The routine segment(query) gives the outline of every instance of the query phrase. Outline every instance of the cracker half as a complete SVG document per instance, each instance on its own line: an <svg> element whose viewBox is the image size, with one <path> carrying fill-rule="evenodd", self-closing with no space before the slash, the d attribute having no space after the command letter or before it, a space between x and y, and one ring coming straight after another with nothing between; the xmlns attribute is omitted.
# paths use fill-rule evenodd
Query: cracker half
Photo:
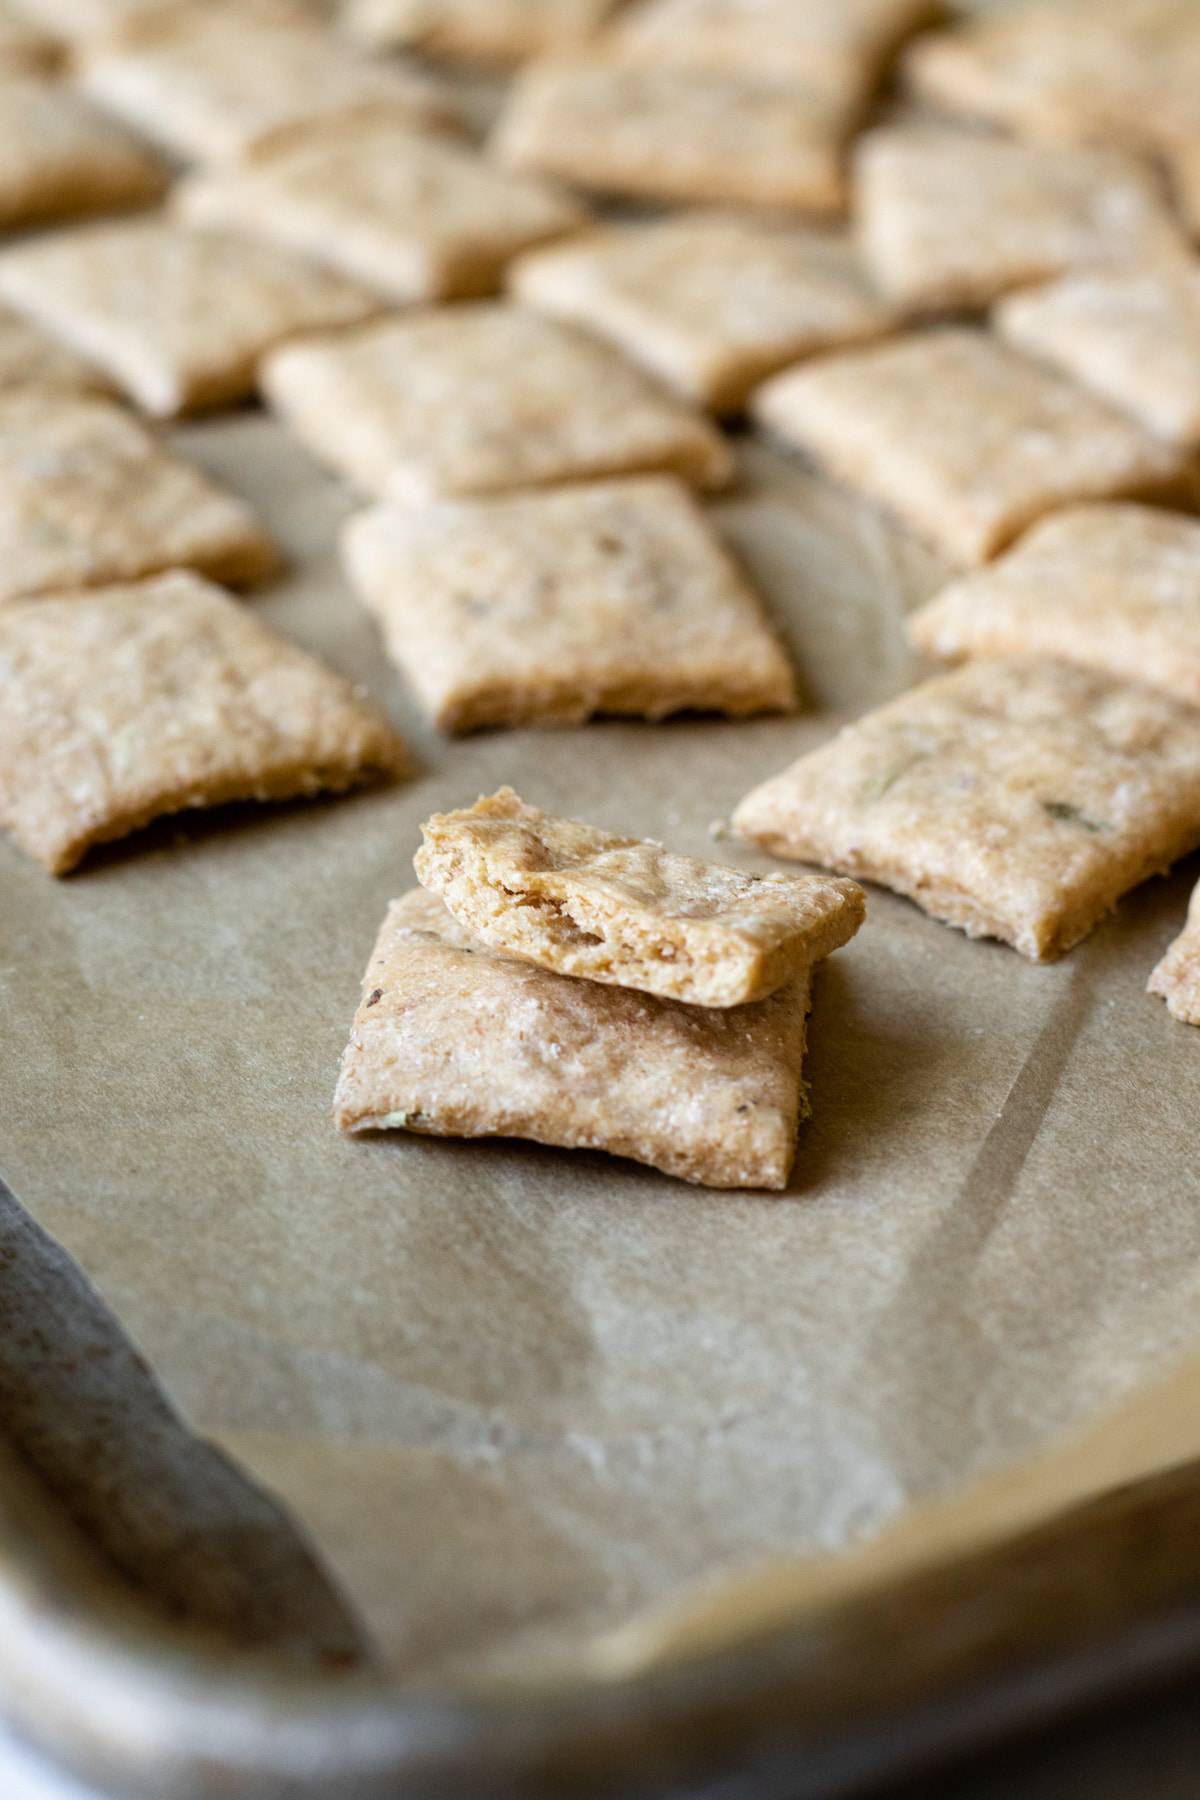
<svg viewBox="0 0 1200 1800"><path fill-rule="evenodd" d="M1200 885L1193 893L1186 927L1153 971L1148 984L1148 991L1164 998L1171 1013L1182 1022L1200 1026Z"/></svg>
<svg viewBox="0 0 1200 1800"><path fill-rule="evenodd" d="M19 602L0 608L0 820L22 848L56 876L70 872L92 846L128 835L162 815L239 800L270 800L346 788L404 767L404 747L383 719L359 699L350 684L258 622L231 597L191 573L176 572L140 583Z"/></svg>
<svg viewBox="0 0 1200 1800"><path fill-rule="evenodd" d="M773 851L882 883L969 935L1000 938L1034 960L1054 959L1082 939L1126 891L1165 868L1200 842L1200 713L1148 688L1060 662L1016 658L975 664L925 683L845 729L838 737L751 792L738 807L733 824L741 836Z"/></svg>
<svg viewBox="0 0 1200 1800"><path fill-rule="evenodd" d="M606 40L625 56L688 67L777 79L784 77L811 88L860 100L870 96L901 44L916 31L938 20L943 10L938 0L805 0L798 6L795 0L642 0L621 10Z"/></svg>
<svg viewBox="0 0 1200 1800"><path fill-rule="evenodd" d="M482 302L409 315L325 340L291 346L269 357L261 373L264 392L294 431L316 454L371 492L406 500L494 492L620 473L667 469L701 485L720 485L732 476L732 452L710 423L660 390L613 349L563 324L505 304Z"/></svg>
<svg viewBox="0 0 1200 1800"><path fill-rule="evenodd" d="M643 477L502 498L405 508L385 504L353 518L344 534L344 552L351 579L380 621L389 653L440 728L460 732L491 726L578 724L596 713L659 719L686 708L737 715L790 709L795 702L793 670L755 595L684 485L671 477Z"/></svg>
<svg viewBox="0 0 1200 1800"><path fill-rule="evenodd" d="M1200 445L1200 265L1193 262L1175 269L1104 275L1077 275L1026 294L1013 295L996 309L994 325L1017 348L1055 366L1165 438L1193 448Z"/></svg>
<svg viewBox="0 0 1200 1800"><path fill-rule="evenodd" d="M159 198L166 186L166 170L120 126L104 118L63 83L29 76L0 75L0 228L6 229L48 220L146 206Z"/></svg>
<svg viewBox="0 0 1200 1800"><path fill-rule="evenodd" d="M1130 504L1096 504L1070 508L1044 519L992 565L954 582L909 618L907 627L911 643L922 652L949 660L1028 654L1058 658L1146 683L1200 708L1200 522L1167 511Z"/></svg>
<svg viewBox="0 0 1200 1800"><path fill-rule="evenodd" d="M280 563L277 549L247 506L171 451L125 410L103 399L22 389L0 396L0 602L35 593L129 580L174 567L188 567L233 586L249 585L270 575Z"/></svg>
<svg viewBox="0 0 1200 1800"><path fill-rule="evenodd" d="M587 216L581 207L542 181L498 168L464 145L387 121L315 133L253 163L194 177L177 190L178 213L189 224L240 231L336 269L388 297L405 303L494 293L506 264L520 251L577 227Z"/></svg>
<svg viewBox="0 0 1200 1800"><path fill-rule="evenodd" d="M469 807L427 819L414 865L422 886L437 894L471 936L491 947L560 974L637 990L703 1007L726 1008L764 999L851 940L865 917L865 897L856 883L827 877L752 874L666 851L657 843L622 837L574 819L551 816L504 788Z"/></svg>
<svg viewBox="0 0 1200 1800"><path fill-rule="evenodd" d="M417 49L433 55L503 63L519 62L543 53L573 48L592 37L617 4L617 0L347 0L342 17L350 34L369 45Z"/></svg>
<svg viewBox="0 0 1200 1800"><path fill-rule="evenodd" d="M1042 0L1033 4L987 7L954 31L922 38L910 48L904 65L917 97L941 109L997 123L1020 134L1161 149L1200 130L1200 11L1191 0Z"/></svg>
<svg viewBox="0 0 1200 1800"><path fill-rule="evenodd" d="M237 237L194 231L158 218L101 225L32 240L0 253L0 299L103 371L146 412L164 418L240 400L254 391L259 358L276 345L302 333L359 322L378 310L379 301L343 278L305 265L273 247Z"/></svg>
<svg viewBox="0 0 1200 1800"><path fill-rule="evenodd" d="M807 974L764 1000L728 1011L710 1010L556 974L488 949L469 936L435 896L419 888L392 903L372 954L336 1088L333 1117L344 1132L392 1129L452 1137L510 1137L625 1156L692 1183L719 1188L783 1189L794 1158L799 1120L809 1112L802 1076L810 980Z"/></svg>
<svg viewBox="0 0 1200 1800"><path fill-rule="evenodd" d="M758 420L785 441L807 452L838 478L894 513L903 523L963 564L984 562L1042 515L1069 502L1097 498L1187 498L1191 491L1187 459L1090 394L979 331L949 327L899 338L778 375L759 390L753 407Z"/></svg>
<svg viewBox="0 0 1200 1800"><path fill-rule="evenodd" d="M97 45L82 63L81 80L86 91L114 113L180 156L205 160L237 158L259 153L313 127L352 118L392 118L412 126L453 122L457 112L444 87L429 76L394 63L362 59L326 31L220 6L172 10L128 37Z"/></svg>
<svg viewBox="0 0 1200 1800"><path fill-rule="evenodd" d="M51 338L38 331L17 315L0 310L0 395L25 387L82 393L108 392L108 384L96 369Z"/></svg>
<svg viewBox="0 0 1200 1800"><path fill-rule="evenodd" d="M859 141L853 163L855 202L863 254L879 286L894 302L914 312L984 306L1001 294L1081 267L1136 266L1185 256L1187 244L1169 209L1161 181L1148 165L1126 152L1082 146L1036 145L922 124L876 130Z"/></svg>
<svg viewBox="0 0 1200 1800"><path fill-rule="evenodd" d="M756 81L715 71L639 65L598 57L546 59L530 65L518 77L492 140L495 153L508 164L606 193L646 199L772 207L819 215L837 214L846 205L843 146L852 121L845 104L780 81Z"/></svg>
<svg viewBox="0 0 1200 1800"><path fill-rule="evenodd" d="M613 226L521 258L511 271L510 286L520 301L603 334L687 398L721 413L739 409L754 386L782 367L814 354L875 339L891 328L893 313L871 286L852 247L840 236L801 227L785 228L743 218L712 216Z"/></svg>

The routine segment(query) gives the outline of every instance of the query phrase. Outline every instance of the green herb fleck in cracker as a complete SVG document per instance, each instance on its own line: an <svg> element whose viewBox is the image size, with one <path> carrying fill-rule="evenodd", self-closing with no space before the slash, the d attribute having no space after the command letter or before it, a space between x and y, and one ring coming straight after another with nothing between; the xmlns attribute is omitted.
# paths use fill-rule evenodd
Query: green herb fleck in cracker
<svg viewBox="0 0 1200 1800"><path fill-rule="evenodd" d="M1042 801L1042 808L1050 817L1059 822L1075 824L1085 831L1095 834L1103 833L1109 829L1107 823L1090 818L1080 808L1069 802L1053 801Z"/></svg>

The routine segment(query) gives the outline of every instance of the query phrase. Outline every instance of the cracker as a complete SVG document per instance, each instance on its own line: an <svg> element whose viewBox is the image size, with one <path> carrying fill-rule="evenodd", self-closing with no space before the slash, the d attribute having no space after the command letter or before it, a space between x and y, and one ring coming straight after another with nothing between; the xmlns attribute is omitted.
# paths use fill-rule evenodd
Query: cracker
<svg viewBox="0 0 1200 1800"><path fill-rule="evenodd" d="M923 101L951 112L987 120L1022 134L1160 149L1200 128L1200 11L1191 0L1042 0L1038 3L987 8L954 31L922 38L909 50L904 63L911 87Z"/></svg>
<svg viewBox="0 0 1200 1800"><path fill-rule="evenodd" d="M343 15L348 32L369 45L415 48L433 55L512 64L542 53L572 48L589 39L612 11L618 0L348 0Z"/></svg>
<svg viewBox="0 0 1200 1800"><path fill-rule="evenodd" d="M520 251L574 228L585 219L583 209L543 182L500 169L462 144L418 133L388 120L314 134L254 163L195 177L177 190L180 215L187 223L247 233L332 267L395 300L411 302L494 293L507 262Z"/></svg>
<svg viewBox="0 0 1200 1800"><path fill-rule="evenodd" d="M737 1007L772 994L853 938L865 917L865 898L857 884L840 879L776 874L759 876L668 852L657 843L614 835L577 820L549 815L504 788L466 808L427 819L414 867L423 886L438 895L465 930L488 947L557 973L711 1008Z"/></svg>
<svg viewBox="0 0 1200 1800"><path fill-rule="evenodd" d="M642 0L620 12L607 38L625 56L661 63L776 79L781 77L834 94L865 100L879 83L892 57L910 35L939 18L943 9L937 0L805 0L801 6L794 0Z"/></svg>
<svg viewBox="0 0 1200 1800"><path fill-rule="evenodd" d="M1167 162L1176 201L1192 234L1200 237L1200 125L1195 140L1184 144L1167 147Z"/></svg>
<svg viewBox="0 0 1200 1800"><path fill-rule="evenodd" d="M1193 893L1186 927L1153 971L1148 984L1148 991L1164 998L1171 1013L1182 1022L1200 1026L1200 885Z"/></svg>
<svg viewBox="0 0 1200 1800"><path fill-rule="evenodd" d="M509 497L415 507L380 506L351 520L343 543L351 577L382 625L387 648L440 728L460 732L491 726L578 724L597 713L658 719L687 708L742 715L794 706L794 680L786 654L764 618L759 602L684 486L672 477L643 477Z"/></svg>
<svg viewBox="0 0 1200 1800"><path fill-rule="evenodd" d="M304 332L356 323L378 310L378 301L341 277L305 265L272 247L235 237L193 231L158 218L102 225L37 239L0 253L0 299L102 370L148 413L165 418L243 399L254 390L258 360L273 347Z"/></svg>
<svg viewBox="0 0 1200 1800"><path fill-rule="evenodd" d="M139 421L108 400L22 389L0 395L0 602L35 593L128 580L176 567L189 567L231 585L248 585L274 572L280 558L272 542L244 503L215 486L202 472L167 449Z"/></svg>
<svg viewBox="0 0 1200 1800"><path fill-rule="evenodd" d="M294 137L297 130L353 118L391 118L412 125L452 122L457 113L443 86L427 75L394 63L366 61L325 31L219 6L208 12L198 7L172 12L125 39L96 46L84 60L80 77L86 90L111 111L181 156L206 160L236 158L258 153Z"/></svg>
<svg viewBox="0 0 1200 1800"><path fill-rule="evenodd" d="M48 220L144 206L158 199L167 184L164 167L117 125L99 115L65 85L33 76L0 75L0 229Z"/></svg>
<svg viewBox="0 0 1200 1800"><path fill-rule="evenodd" d="M1081 267L1128 266L1183 257L1187 248L1156 173L1131 153L1094 147L1038 145L921 124L876 130L860 140L853 160L855 199L864 258L881 289L896 303L914 312L983 306L1001 294Z"/></svg>
<svg viewBox="0 0 1200 1800"><path fill-rule="evenodd" d="M1193 262L1177 268L1104 275L1076 275L1027 294L1013 295L997 308L993 321L1000 334L1019 349L1056 367L1165 438L1192 448L1200 445L1200 265Z"/></svg>
<svg viewBox="0 0 1200 1800"><path fill-rule="evenodd" d="M229 596L191 573L175 572L140 583L13 603L0 609L0 820L23 849L57 876L72 870L92 846L126 836L162 815L239 800L271 800L344 788L403 768L404 749L384 720L358 698L350 684L261 624Z"/></svg>
<svg viewBox="0 0 1200 1800"><path fill-rule="evenodd" d="M909 618L906 629L915 648L946 660L1026 654L1058 658L1146 683L1200 708L1200 522L1167 511L1130 504L1100 504L1069 508L1042 521L991 566L955 581Z"/></svg>
<svg viewBox="0 0 1200 1800"><path fill-rule="evenodd" d="M997 937L1035 960L1052 960L1081 940L1125 892L1200 844L1200 714L1151 689L1068 664L1030 658L975 663L925 683L864 718L745 797L733 821L738 834L773 851L887 885L967 935Z"/></svg>
<svg viewBox="0 0 1200 1800"><path fill-rule="evenodd" d="M1165 498L1191 491L1186 458L1073 384L978 331L948 327L887 342L778 375L757 392L754 408L758 420L786 441L808 452L837 477L894 513L902 522L964 564L984 562L1040 516L1069 502L1095 498Z"/></svg>
<svg viewBox="0 0 1200 1800"><path fill-rule="evenodd" d="M614 226L521 258L511 272L510 285L520 301L603 334L687 398L719 412L738 410L753 387L782 367L813 354L877 338L889 330L893 314L872 289L850 244L834 235L800 227L783 228L744 218L713 216Z"/></svg>
<svg viewBox="0 0 1200 1800"><path fill-rule="evenodd" d="M98 371L50 338L37 331L17 315L0 311L0 396L20 386L83 393L106 392L108 385Z"/></svg>
<svg viewBox="0 0 1200 1800"><path fill-rule="evenodd" d="M732 474L731 450L708 422L659 390L618 353L568 326L509 305L481 302L391 319L354 333L286 348L270 357L262 372L263 389L287 422L312 451L372 492L406 500L502 491L620 473L667 470L704 485L720 485Z"/></svg>
<svg viewBox="0 0 1200 1800"><path fill-rule="evenodd" d="M809 1112L802 1075L810 981L807 975L762 1001L728 1011L710 1010L558 975L481 946L460 927L437 897L418 888L392 903L372 954L335 1092L334 1120L345 1133L391 1128L453 1137L511 1137L628 1157L695 1184L720 1188L783 1189L794 1158L798 1123Z"/></svg>
<svg viewBox="0 0 1200 1800"><path fill-rule="evenodd" d="M714 71L634 65L600 57L547 59L531 65L518 77L493 137L494 152L508 165L563 179L600 192L648 199L773 207L820 215L842 212L846 196L842 149L852 121L844 104L782 82L755 81Z"/></svg>

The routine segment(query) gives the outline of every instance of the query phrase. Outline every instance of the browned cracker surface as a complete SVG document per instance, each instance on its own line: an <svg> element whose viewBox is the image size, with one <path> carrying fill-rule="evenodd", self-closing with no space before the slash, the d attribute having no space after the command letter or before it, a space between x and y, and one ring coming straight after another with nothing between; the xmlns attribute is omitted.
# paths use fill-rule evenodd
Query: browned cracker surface
<svg viewBox="0 0 1200 1800"><path fill-rule="evenodd" d="M407 46L441 56L515 63L543 52L573 47L592 37L618 0L347 0L343 15L349 32L369 44Z"/></svg>
<svg viewBox="0 0 1200 1800"><path fill-rule="evenodd" d="M7 229L57 218L145 206L158 198L166 187L166 169L122 128L106 119L62 82L0 72L0 226Z"/></svg>

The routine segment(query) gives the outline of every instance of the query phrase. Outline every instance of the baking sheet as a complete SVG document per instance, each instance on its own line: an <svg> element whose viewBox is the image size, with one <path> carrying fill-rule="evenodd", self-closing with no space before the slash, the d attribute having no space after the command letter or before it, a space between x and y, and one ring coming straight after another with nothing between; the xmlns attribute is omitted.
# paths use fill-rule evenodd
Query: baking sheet
<svg viewBox="0 0 1200 1800"><path fill-rule="evenodd" d="M343 1142L328 1124L330 1093L366 958L388 899L407 884L421 818L509 781L532 801L759 869L771 861L709 834L751 784L913 678L900 621L943 572L924 550L793 463L744 443L742 483L715 515L753 572L799 663L809 710L794 720L619 725L442 740L424 728L337 571L333 535L352 502L267 420L250 412L178 432L179 443L258 504L294 557L289 579L248 604L372 689L409 736L420 767L407 785L345 800L169 821L57 884L0 844L0 1081L5 1119L0 1167L20 1198L95 1280L193 1425L236 1455L293 1509L401 1679L507 1670L763 1558L806 1556L841 1579L830 1554L867 1544L922 1503L1049 1447L1198 1348L1200 1040L1143 993L1148 971L1180 924L1196 862L1140 890L1068 960L1046 969L938 926L903 901L872 889L868 927L817 981L809 1070L814 1111L785 1197L707 1193L596 1155L406 1138Z"/></svg>

